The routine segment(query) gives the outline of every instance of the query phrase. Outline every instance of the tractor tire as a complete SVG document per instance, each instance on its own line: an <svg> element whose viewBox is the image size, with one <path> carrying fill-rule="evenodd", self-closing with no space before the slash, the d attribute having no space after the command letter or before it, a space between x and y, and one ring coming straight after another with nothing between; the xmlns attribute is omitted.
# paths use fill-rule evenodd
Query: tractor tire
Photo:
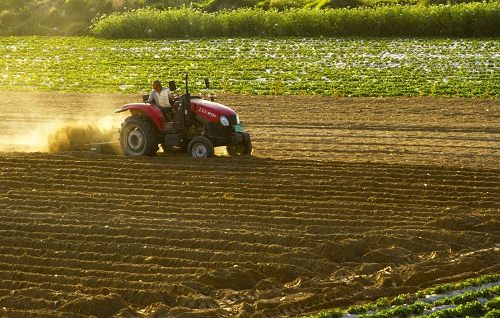
<svg viewBox="0 0 500 318"><path fill-rule="evenodd" d="M189 144L187 150L187 152L190 157L197 158L209 158L214 156L214 147L212 143L208 138L200 136L193 138Z"/></svg>
<svg viewBox="0 0 500 318"><path fill-rule="evenodd" d="M119 141L124 155L129 156L155 156L159 148L158 135L157 130L152 121L146 116L135 115L127 118L125 120L122 124L120 131Z"/></svg>
<svg viewBox="0 0 500 318"><path fill-rule="evenodd" d="M253 150L251 141L250 143L249 141L248 143L235 146L228 146L226 147L227 153L231 156L251 155Z"/></svg>

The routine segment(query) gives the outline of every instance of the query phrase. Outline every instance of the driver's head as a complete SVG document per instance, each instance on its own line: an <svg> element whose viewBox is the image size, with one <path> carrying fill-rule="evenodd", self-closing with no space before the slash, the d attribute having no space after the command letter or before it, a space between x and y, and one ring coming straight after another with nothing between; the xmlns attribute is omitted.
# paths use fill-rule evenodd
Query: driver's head
<svg viewBox="0 0 500 318"><path fill-rule="evenodd" d="M160 93L162 90L162 86L160 80L157 80L153 81L152 85L153 89Z"/></svg>

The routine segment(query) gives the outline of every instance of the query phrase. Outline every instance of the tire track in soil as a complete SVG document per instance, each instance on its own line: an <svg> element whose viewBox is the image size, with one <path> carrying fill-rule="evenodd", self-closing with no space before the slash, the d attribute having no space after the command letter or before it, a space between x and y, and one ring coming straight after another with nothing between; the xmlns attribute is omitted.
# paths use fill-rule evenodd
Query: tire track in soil
<svg viewBox="0 0 500 318"><path fill-rule="evenodd" d="M236 109L254 138L255 156L235 159L223 156L203 161L163 153L153 158L129 158L83 152L39 153L1 153L0 162L0 312L7 317L82 317L92 315L99 317L270 317L299 316L338 306L346 306L412 291L439 283L456 281L499 271L500 222L496 221L500 208L500 174L497 165L499 154L498 101L490 100L426 98L408 99L343 99L316 97L287 97L223 96L221 101ZM136 96L124 95L110 96L73 94L7 93L3 100L33 98L45 109L55 110L62 99L68 101L65 109L79 108L96 119ZM10 119L1 130L7 137L23 116L9 104L2 104ZM72 113L59 110L64 120L73 120ZM38 118L27 131L34 131L44 118Z"/></svg>

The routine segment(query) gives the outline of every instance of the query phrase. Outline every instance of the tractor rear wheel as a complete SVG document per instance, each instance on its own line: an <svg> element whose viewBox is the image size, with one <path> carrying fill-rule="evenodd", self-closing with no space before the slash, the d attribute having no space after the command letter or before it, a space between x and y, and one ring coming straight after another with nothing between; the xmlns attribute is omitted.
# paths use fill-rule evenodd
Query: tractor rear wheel
<svg viewBox="0 0 500 318"><path fill-rule="evenodd" d="M214 147L212 143L208 138L200 136L193 138L189 144L187 150L187 152L190 157L199 158L209 158L214 156Z"/></svg>
<svg viewBox="0 0 500 318"><path fill-rule="evenodd" d="M249 155L252 153L252 144L253 143L249 142L248 143L235 146L227 146L226 149L228 154L232 156Z"/></svg>
<svg viewBox="0 0 500 318"><path fill-rule="evenodd" d="M128 156L152 156L156 154L158 150L158 137L157 130L152 122L148 117L135 115L127 118L123 123L120 130L120 138L119 136L120 145L124 154Z"/></svg>

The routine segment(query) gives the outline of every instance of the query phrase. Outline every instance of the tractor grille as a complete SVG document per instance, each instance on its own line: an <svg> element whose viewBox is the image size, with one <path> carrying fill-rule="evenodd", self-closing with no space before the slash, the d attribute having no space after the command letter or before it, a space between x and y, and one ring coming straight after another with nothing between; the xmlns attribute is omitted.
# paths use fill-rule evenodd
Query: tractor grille
<svg viewBox="0 0 500 318"><path fill-rule="evenodd" d="M238 125L237 124L237 122L236 115L225 115L225 116L228 120L230 124L230 126Z"/></svg>
<svg viewBox="0 0 500 318"><path fill-rule="evenodd" d="M219 124L217 128L217 135L221 137L224 136L229 136L231 132L231 128L230 127L226 127Z"/></svg>

